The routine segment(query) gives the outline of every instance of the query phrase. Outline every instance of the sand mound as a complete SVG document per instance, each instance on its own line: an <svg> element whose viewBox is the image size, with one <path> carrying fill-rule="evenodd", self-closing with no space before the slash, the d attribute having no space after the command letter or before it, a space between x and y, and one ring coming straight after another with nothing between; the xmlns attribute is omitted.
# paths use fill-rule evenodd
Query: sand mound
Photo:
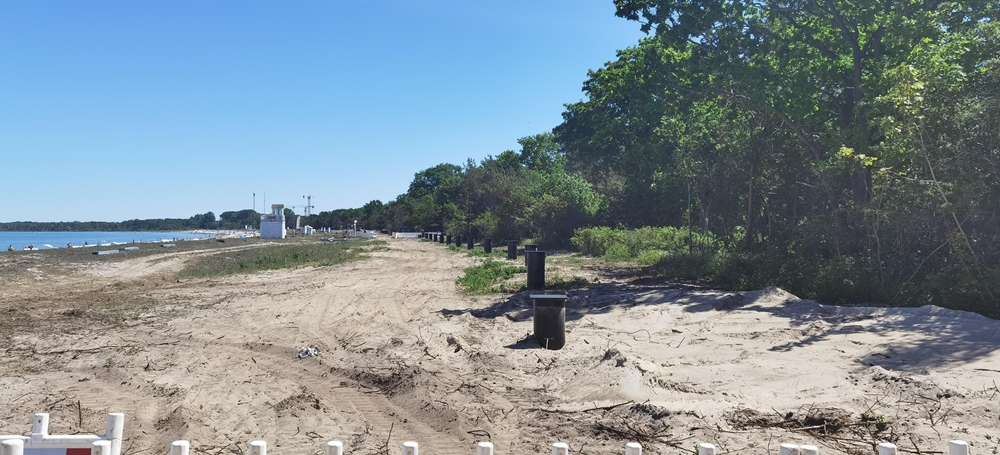
<svg viewBox="0 0 1000 455"><path fill-rule="evenodd" d="M650 453L688 451L697 442L715 442L723 452L773 453L779 441L819 444L828 453L871 453L871 441L889 440L908 450L940 451L948 439L968 439L978 454L996 449L1000 414L1000 330L1000 323L980 316L933 307L894 309L826 306L774 288L739 293L608 277L588 289L568 291L567 346L561 351L542 350L531 336L531 303L526 294L471 298L458 294L454 281L473 260L418 240L389 240L389 249L364 262L181 283L164 279L179 260L140 259L141 270L122 265L48 280L39 294L37 283L11 285L4 293L0 314L16 315L17 325L3 325L0 390L2 432L26 432L32 412L51 412L53 432L100 431L106 412L126 412L126 452L164 451L173 439L190 438L194 449L211 454L240 452L251 439L264 439L278 452L313 453L328 439L341 439L351 453L381 453L408 440L420 441L423 452L438 454L471 454L477 441L492 440L500 453L543 453L554 440L569 442L572 452L621 452L625 441L641 441ZM108 297L120 306L83 306L80 300ZM298 359L300 346L316 346L319 356Z"/></svg>

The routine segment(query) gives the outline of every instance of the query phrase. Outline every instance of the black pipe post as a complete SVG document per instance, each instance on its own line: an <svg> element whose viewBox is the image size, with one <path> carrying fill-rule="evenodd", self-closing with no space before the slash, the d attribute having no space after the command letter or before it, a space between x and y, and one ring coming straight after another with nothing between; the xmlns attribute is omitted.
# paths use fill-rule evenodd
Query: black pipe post
<svg viewBox="0 0 1000 455"><path fill-rule="evenodd" d="M491 253L492 251L492 239L487 238L483 240L483 248L485 253Z"/></svg>
<svg viewBox="0 0 1000 455"><path fill-rule="evenodd" d="M438 243L443 244L444 244L445 238L445 234L443 233L439 235Z"/></svg>
<svg viewBox="0 0 1000 455"><path fill-rule="evenodd" d="M455 244L456 247L460 247L462 243L462 239L463 240L461 235L457 235L456 237Z"/></svg>
<svg viewBox="0 0 1000 455"><path fill-rule="evenodd" d="M452 242L452 235L450 234L449 233L446 237L446 245L450 246Z"/></svg>
<svg viewBox="0 0 1000 455"><path fill-rule="evenodd" d="M535 250L525 252L527 267L527 286L529 290L540 290L545 288L545 251Z"/></svg>
<svg viewBox="0 0 1000 455"><path fill-rule="evenodd" d="M472 236L469 236L468 240L467 238L467 248L468 250L472 250L474 247L474 239Z"/></svg>
<svg viewBox="0 0 1000 455"><path fill-rule="evenodd" d="M506 240L507 248L507 260L517 260L517 240Z"/></svg>
<svg viewBox="0 0 1000 455"><path fill-rule="evenodd" d="M566 295L546 294L533 294L529 296L533 301L533 322L534 336L537 342L546 349L553 350L558 350L565 346L565 309Z"/></svg>
<svg viewBox="0 0 1000 455"><path fill-rule="evenodd" d="M528 262L527 253L530 251L534 251L538 249L538 245L536 244L527 244L529 245L525 245L524 249L525 257L525 266L529 265L528 264Z"/></svg>

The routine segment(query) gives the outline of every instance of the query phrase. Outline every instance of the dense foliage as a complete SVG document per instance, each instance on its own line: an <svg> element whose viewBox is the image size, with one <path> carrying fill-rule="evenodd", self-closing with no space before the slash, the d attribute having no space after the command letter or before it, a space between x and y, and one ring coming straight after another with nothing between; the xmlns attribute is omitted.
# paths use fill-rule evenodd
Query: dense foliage
<svg viewBox="0 0 1000 455"><path fill-rule="evenodd" d="M503 152L496 156L490 156L477 163L470 159L464 165L442 164L417 172L406 193L387 203L372 201L361 208L322 212L303 221L314 227L349 228L356 219L360 228L400 231L442 231L475 238L514 239L541 237L553 244L567 244L575 228L592 224L604 206L604 199L581 174L566 171L566 161L552 132L519 139L520 150Z"/></svg>
<svg viewBox="0 0 1000 455"><path fill-rule="evenodd" d="M954 2L885 0L796 2L699 0L615 0L618 15L638 22L649 35L635 46L619 51L617 59L590 73L583 86L587 99L566 106L563 122L551 133L521 139L521 150L462 165L443 164L418 173L407 193L364 214L375 227L435 230L499 238L536 237L557 245L574 236L579 247L612 259L639 260L665 272L710 279L734 289L778 284L802 295L837 301L872 301L901 305L937 304L1000 315L1000 62L1000 2L980 0ZM575 230L587 226L612 226L608 228Z"/></svg>
<svg viewBox="0 0 1000 455"><path fill-rule="evenodd" d="M321 212L302 221L314 227L349 228L356 219L360 228L400 231L442 231L478 238L511 239L534 238L553 246L574 243L588 254L645 263L664 273L708 279L734 289L779 285L802 295L833 301L865 301L899 305L937 304L1000 316L1000 25L996 21L1000 3L993 0L732 1L722 0L614 0L618 15L639 22L647 37L586 77L583 100L566 106L562 122L551 132L519 139L520 149L461 164L443 163L418 172L406 192L390 202L372 201L360 208ZM197 215L171 229L209 226L216 220ZM251 224L239 213L225 212L216 225Z"/></svg>
<svg viewBox="0 0 1000 455"><path fill-rule="evenodd" d="M626 226L686 225L724 240L726 246L710 253L730 265L701 274L734 287L782 285L805 294L913 305L933 303L997 314L1000 285L1000 175L997 168L1000 152L1000 31L996 19L1000 4L994 1L732 2L713 0L616 0L619 15L640 22L652 35L591 75L584 86L589 99L569 105L557 133L570 169L581 171L609 201L610 217Z"/></svg>

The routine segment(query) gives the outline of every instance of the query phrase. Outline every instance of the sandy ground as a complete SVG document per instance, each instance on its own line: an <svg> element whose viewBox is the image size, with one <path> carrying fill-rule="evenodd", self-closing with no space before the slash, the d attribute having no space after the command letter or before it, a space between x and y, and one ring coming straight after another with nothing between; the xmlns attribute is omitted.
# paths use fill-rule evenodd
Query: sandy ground
<svg viewBox="0 0 1000 455"><path fill-rule="evenodd" d="M226 250L185 251L110 262L95 259L53 275L14 254L1 260L7 277L0 285L0 433L27 433L33 412L51 412L51 432L102 432L107 412L126 413L124 454L164 453L174 439L189 439L199 454L242 453L250 440L265 439L274 454L316 454L327 440L343 440L347 454L397 454L403 441L415 440L425 454L472 454L478 441L493 441L499 454L548 453L551 442L567 442L573 453L622 453L626 441L640 441L647 453L690 453L698 442L713 442L722 453L776 453L779 442L817 444L824 453L873 453L873 442L890 441L913 453L940 453L951 439L969 440L973 454L996 454L1000 445L1000 323L977 315L935 308L893 309L824 306L774 289L739 294L630 276L585 261L563 272L600 280L586 289L568 291L567 346L559 351L544 350L532 339L532 309L527 293L471 298L459 293L454 280L475 260L419 240L388 240L388 249L363 260L332 267L296 269L217 279L176 280L176 273L189 258ZM318 347L320 356L298 360L301 346Z"/></svg>

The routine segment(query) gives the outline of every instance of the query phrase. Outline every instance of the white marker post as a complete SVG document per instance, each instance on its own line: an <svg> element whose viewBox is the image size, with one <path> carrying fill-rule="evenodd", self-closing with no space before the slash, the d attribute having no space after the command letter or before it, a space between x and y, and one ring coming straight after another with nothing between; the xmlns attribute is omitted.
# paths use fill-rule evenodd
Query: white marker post
<svg viewBox="0 0 1000 455"><path fill-rule="evenodd" d="M968 455L968 443L965 441L958 440L949 441L949 455Z"/></svg>
<svg viewBox="0 0 1000 455"><path fill-rule="evenodd" d="M569 455L569 448L568 444L564 443L555 443L552 447L552 455Z"/></svg>
<svg viewBox="0 0 1000 455"><path fill-rule="evenodd" d="M172 443L170 450L170 455L189 455L190 443L186 440L177 440Z"/></svg>
<svg viewBox="0 0 1000 455"><path fill-rule="evenodd" d="M109 413L106 427L106 431L104 436L111 444L109 455L121 455L121 450L125 417L124 413Z"/></svg>
<svg viewBox="0 0 1000 455"><path fill-rule="evenodd" d="M418 455L419 450L417 442L412 441L408 441L403 443L402 448L402 455Z"/></svg>
<svg viewBox="0 0 1000 455"><path fill-rule="evenodd" d="M819 449L817 446L809 445L800 445L801 455L819 455Z"/></svg>
<svg viewBox="0 0 1000 455"><path fill-rule="evenodd" d="M642 455L642 447L640 443L631 442L626 444L626 448L625 455Z"/></svg>
<svg viewBox="0 0 1000 455"><path fill-rule="evenodd" d="M878 446L878 455L897 455L897 448L894 444L885 442L887 443L880 443Z"/></svg>
<svg viewBox="0 0 1000 455"><path fill-rule="evenodd" d="M33 422L30 437L33 440L38 440L43 438L48 435L49 413L36 413Z"/></svg>
<svg viewBox="0 0 1000 455"><path fill-rule="evenodd" d="M716 449L714 445L709 443L701 443L698 447L698 455L716 455Z"/></svg>
<svg viewBox="0 0 1000 455"><path fill-rule="evenodd" d="M477 448L477 455L493 455L494 451L494 447L493 443L489 442L479 442Z"/></svg>
<svg viewBox="0 0 1000 455"><path fill-rule="evenodd" d="M343 455L343 443L340 441L328 441L324 448L324 455Z"/></svg>
<svg viewBox="0 0 1000 455"><path fill-rule="evenodd" d="M780 444L779 455L800 455L800 450L798 445L785 443L786 444Z"/></svg>
<svg viewBox="0 0 1000 455"><path fill-rule="evenodd" d="M24 445L23 440L19 439L12 439L0 441L0 454L5 455L23 455Z"/></svg>
<svg viewBox="0 0 1000 455"><path fill-rule="evenodd" d="M266 455L266 441L260 440L250 441L249 448L249 455Z"/></svg>
<svg viewBox="0 0 1000 455"><path fill-rule="evenodd" d="M92 445L91 451L91 455L111 455L112 445L111 441L105 440L101 440L99 441L95 441Z"/></svg>

